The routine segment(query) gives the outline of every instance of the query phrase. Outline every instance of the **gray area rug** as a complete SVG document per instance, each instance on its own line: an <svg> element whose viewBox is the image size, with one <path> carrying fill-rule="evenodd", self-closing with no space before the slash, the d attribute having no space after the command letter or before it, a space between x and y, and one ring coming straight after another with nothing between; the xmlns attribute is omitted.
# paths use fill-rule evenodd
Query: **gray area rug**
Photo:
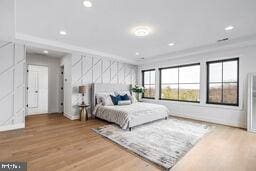
<svg viewBox="0 0 256 171"><path fill-rule="evenodd" d="M180 119L170 117L166 120L157 121L152 123L143 125L135 128L130 132L130 131L120 129L117 125L109 125L94 129L93 130L99 134L111 140L125 148L150 161L167 170L171 169L178 161L182 157L197 143L200 138L210 131L212 126L209 124L203 123Z"/></svg>

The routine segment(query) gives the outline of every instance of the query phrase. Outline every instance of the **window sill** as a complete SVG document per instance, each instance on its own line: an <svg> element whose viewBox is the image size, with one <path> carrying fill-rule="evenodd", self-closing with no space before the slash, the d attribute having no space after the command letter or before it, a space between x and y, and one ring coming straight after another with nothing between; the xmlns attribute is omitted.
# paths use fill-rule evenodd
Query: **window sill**
<svg viewBox="0 0 256 171"><path fill-rule="evenodd" d="M155 97L142 97L142 99L150 99L155 100Z"/></svg>
<svg viewBox="0 0 256 171"><path fill-rule="evenodd" d="M148 102L155 102L161 104L169 104L186 105L191 105L200 107L204 107L215 108L223 109L238 110L243 111L242 107L240 106L236 106L222 105L212 104L208 104L201 102L200 103L196 102L190 102L178 101L164 100L160 100L150 99L142 98L143 101Z"/></svg>
<svg viewBox="0 0 256 171"><path fill-rule="evenodd" d="M201 102L199 101L192 101L180 100L168 99L164 99L162 98L158 100L163 101L167 101L180 102L191 103L195 103L199 104Z"/></svg>

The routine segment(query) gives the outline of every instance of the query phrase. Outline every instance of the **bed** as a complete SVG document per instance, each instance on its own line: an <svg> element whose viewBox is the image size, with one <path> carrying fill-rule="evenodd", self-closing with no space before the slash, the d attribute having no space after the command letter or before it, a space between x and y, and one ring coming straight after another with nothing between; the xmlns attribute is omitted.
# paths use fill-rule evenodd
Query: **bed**
<svg viewBox="0 0 256 171"><path fill-rule="evenodd" d="M157 104L139 102L133 103L129 105L116 105L112 106L104 105L97 103L97 94L101 94L103 93L110 94L114 92L129 92L131 88L131 85L119 84L96 84L96 83L92 85L92 105L93 113L94 117L99 118L118 125L123 129L128 129L130 130L135 127L144 124L152 122L158 120L163 119L167 119L169 111L168 110L165 106Z"/></svg>

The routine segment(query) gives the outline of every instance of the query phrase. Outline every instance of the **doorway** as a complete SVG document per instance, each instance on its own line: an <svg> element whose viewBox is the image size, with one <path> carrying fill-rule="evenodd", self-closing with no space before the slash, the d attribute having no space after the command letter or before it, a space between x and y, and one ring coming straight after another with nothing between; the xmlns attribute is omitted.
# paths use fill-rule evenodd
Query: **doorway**
<svg viewBox="0 0 256 171"><path fill-rule="evenodd" d="M46 66L28 65L28 88L27 86L28 92L28 107L27 105L28 111L28 115L32 115L48 113L48 67Z"/></svg>

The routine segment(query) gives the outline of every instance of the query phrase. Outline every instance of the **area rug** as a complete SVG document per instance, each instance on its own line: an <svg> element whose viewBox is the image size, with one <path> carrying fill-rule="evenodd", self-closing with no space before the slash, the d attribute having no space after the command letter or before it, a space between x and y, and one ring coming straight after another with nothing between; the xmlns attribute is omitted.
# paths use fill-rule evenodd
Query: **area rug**
<svg viewBox="0 0 256 171"><path fill-rule="evenodd" d="M98 128L92 129L97 133L111 140L125 148L142 157L150 161L167 170L171 169L178 161L181 158L201 139L204 135L212 130L212 126L209 124L181 119L173 118L172 117L167 120L156 121L152 123L143 125L135 128L131 131L121 129L115 125L109 125Z"/></svg>

